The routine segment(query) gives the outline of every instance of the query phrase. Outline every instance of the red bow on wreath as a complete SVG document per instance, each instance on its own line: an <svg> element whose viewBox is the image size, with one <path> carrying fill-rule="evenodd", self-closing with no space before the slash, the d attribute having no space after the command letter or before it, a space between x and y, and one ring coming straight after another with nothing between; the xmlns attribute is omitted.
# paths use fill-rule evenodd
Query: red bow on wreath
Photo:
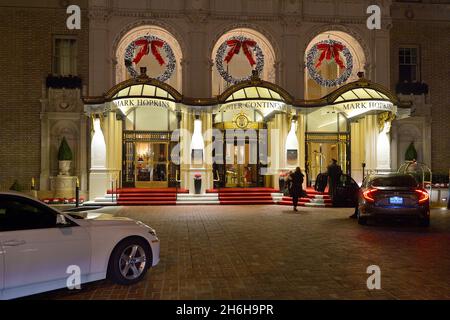
<svg viewBox="0 0 450 320"><path fill-rule="evenodd" d="M138 64L141 59L143 56L148 54L149 52L149 43L150 45L151 51L153 55L159 63L161 65L165 64L164 60L160 54L157 49L157 47L161 48L164 44L164 42L160 40L155 40L149 41L146 39L135 40L135 45L140 46L141 46L141 49L133 60L133 63Z"/></svg>
<svg viewBox="0 0 450 320"><path fill-rule="evenodd" d="M251 66L255 65L256 63L249 49L249 47L254 47L256 44L256 42L252 40L246 40L242 41L234 39L233 40L229 40L227 41L227 45L231 48L228 53L224 60L225 60L225 62L229 63L234 55L235 54L239 54L240 50L241 46L243 50L243 51L247 58Z"/></svg>
<svg viewBox="0 0 450 320"><path fill-rule="evenodd" d="M344 48L344 46L340 44L336 43L332 43L330 44L326 43L322 43L317 45L318 50L322 51L321 55L320 55L318 63L316 64L316 68L320 67L320 66L325 57L327 59L325 60L330 60L332 55L333 54L336 64L338 64L341 69L345 67L341 59L340 60L340 56L339 52L341 52Z"/></svg>

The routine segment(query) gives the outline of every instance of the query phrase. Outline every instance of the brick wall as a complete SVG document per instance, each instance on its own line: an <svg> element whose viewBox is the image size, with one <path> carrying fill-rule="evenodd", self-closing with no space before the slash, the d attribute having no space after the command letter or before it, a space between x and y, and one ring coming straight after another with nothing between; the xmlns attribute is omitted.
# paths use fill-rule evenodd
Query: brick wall
<svg viewBox="0 0 450 320"><path fill-rule="evenodd" d="M393 21L393 27L391 30L391 78L392 90L395 90L395 85L398 81L398 48L403 45L419 45L420 67L421 79L429 85L429 96L432 106L432 134L431 138L432 142L431 148L432 168L434 172L448 172L450 165L450 35L450 20L432 22L402 19Z"/></svg>
<svg viewBox="0 0 450 320"><path fill-rule="evenodd" d="M11 5L0 4L0 174L0 190L7 190L17 178L22 185L30 186L32 176L38 181L40 170L40 154L41 138L40 117L42 86L46 77L52 70L52 51L54 35L76 35L78 40L78 63L77 70L85 85L88 80L88 21L86 12L87 0L70 2L74 4L79 4L82 9L82 29L74 31L66 29L66 8L60 6L59 1L55 0L53 6L51 1L47 1L44 7L15 6L14 1L10 1ZM34 5L35 1L30 1L30 6Z"/></svg>

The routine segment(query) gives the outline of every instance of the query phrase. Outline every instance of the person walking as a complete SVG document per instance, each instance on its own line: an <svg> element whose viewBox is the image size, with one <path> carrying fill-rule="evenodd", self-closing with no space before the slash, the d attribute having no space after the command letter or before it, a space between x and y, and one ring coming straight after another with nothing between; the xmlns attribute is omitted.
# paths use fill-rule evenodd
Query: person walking
<svg viewBox="0 0 450 320"><path fill-rule="evenodd" d="M334 203L336 192L337 186L339 181L342 174L342 170L341 167L337 164L337 160L336 159L332 159L332 163L328 166L327 170L329 183L329 193L333 203Z"/></svg>
<svg viewBox="0 0 450 320"><path fill-rule="evenodd" d="M294 211L298 211L297 209L299 197L303 194L302 186L304 178L304 176L301 171L302 170L298 167L297 167L294 172L289 175L289 189L293 204L293 209Z"/></svg>

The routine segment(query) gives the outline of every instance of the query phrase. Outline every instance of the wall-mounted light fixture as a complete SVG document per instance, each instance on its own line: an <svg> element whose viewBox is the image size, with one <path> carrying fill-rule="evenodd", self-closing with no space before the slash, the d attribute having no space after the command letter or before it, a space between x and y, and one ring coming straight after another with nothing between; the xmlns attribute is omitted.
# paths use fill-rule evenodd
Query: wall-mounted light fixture
<svg viewBox="0 0 450 320"><path fill-rule="evenodd" d="M191 149L191 163L194 164L203 164L204 145L204 141L202 133L202 122L197 114L195 121L194 119L194 131L192 137L190 149Z"/></svg>

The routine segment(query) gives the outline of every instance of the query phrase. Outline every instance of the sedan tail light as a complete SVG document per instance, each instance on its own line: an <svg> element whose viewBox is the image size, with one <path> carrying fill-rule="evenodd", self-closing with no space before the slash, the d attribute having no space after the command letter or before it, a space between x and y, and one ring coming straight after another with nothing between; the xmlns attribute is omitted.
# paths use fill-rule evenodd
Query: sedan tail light
<svg viewBox="0 0 450 320"><path fill-rule="evenodd" d="M363 192L363 196L366 201L371 203L375 202L375 193L379 190L375 188L371 188Z"/></svg>
<svg viewBox="0 0 450 320"><path fill-rule="evenodd" d="M419 204L423 204L429 201L429 196L427 192L423 190L419 189L415 190L415 191L418 198L418 202Z"/></svg>

